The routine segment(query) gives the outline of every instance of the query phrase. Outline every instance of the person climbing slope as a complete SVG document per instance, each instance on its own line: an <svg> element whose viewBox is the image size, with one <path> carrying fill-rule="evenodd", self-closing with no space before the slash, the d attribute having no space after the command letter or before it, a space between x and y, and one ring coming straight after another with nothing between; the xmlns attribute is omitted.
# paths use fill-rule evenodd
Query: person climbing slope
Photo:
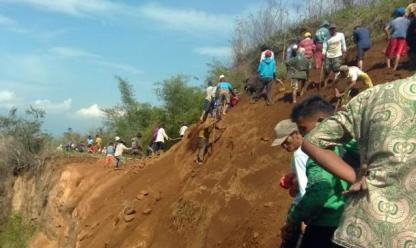
<svg viewBox="0 0 416 248"><path fill-rule="evenodd" d="M208 148L214 143L221 137L222 133L217 137L214 137L213 133L214 129L217 129L221 131L223 131L227 128L223 128L218 125L219 120L215 120L214 118L210 117L205 121L205 122L201 124L198 135L198 148L195 161L197 164L202 165L205 161L205 157L208 151Z"/></svg>
<svg viewBox="0 0 416 248"><path fill-rule="evenodd" d="M123 156L122 156L124 151L127 150L131 150L131 148L126 147L124 141L123 141L120 139L119 139L116 144L114 155L115 161L116 161L115 168L118 169L120 165L122 160L123 160Z"/></svg>
<svg viewBox="0 0 416 248"><path fill-rule="evenodd" d="M339 74L339 69L343 62L343 58L346 54L347 49L346 44L345 37L343 33L337 32L337 28L336 25L332 24L329 29L330 31L330 36L327 41L323 45L323 53L325 57L324 68L324 75L325 73L324 82L324 87L326 87L328 83L330 74L332 71L334 74L334 80L335 82Z"/></svg>
<svg viewBox="0 0 416 248"><path fill-rule="evenodd" d="M355 66L351 66L343 65L340 68L340 78L346 78L350 80L350 81L345 91L341 94L339 90L335 84L335 95L338 99L342 97L341 103L340 105L342 106L349 102L350 98L351 89L355 88L356 86L357 81L361 81L366 87L366 88L370 88L374 86L371 79L368 74L364 72L359 68Z"/></svg>
<svg viewBox="0 0 416 248"><path fill-rule="evenodd" d="M206 94L203 105L203 109L201 117L200 116L200 121L204 121L208 114L213 114L212 112L215 99L216 88L213 84L212 81L209 81L207 85L208 85L206 89Z"/></svg>
<svg viewBox="0 0 416 248"><path fill-rule="evenodd" d="M230 100L233 90L231 83L227 82L224 75L220 75L219 78L219 82L217 85L216 91L216 95L218 95L219 102L220 106L221 113L222 115L226 115Z"/></svg>
<svg viewBox="0 0 416 248"><path fill-rule="evenodd" d="M306 169L306 165L308 157L301 149L303 138L299 132L296 125L297 124L288 119L279 122L275 127L276 139L273 141L272 146L280 146L288 152L292 153L291 168L291 173L294 177L291 183L296 182L296 194L290 209L299 203L301 199L305 193L307 182ZM290 235L286 235L286 239L282 240L281 248L286 248L295 247L298 242L300 236L301 230L301 225L297 226L293 226L293 230L289 231L292 233Z"/></svg>
<svg viewBox="0 0 416 248"><path fill-rule="evenodd" d="M115 150L114 147L114 143L112 142L110 142L106 148L106 152L105 154L106 156L105 161L105 165L109 167L111 167L113 163L114 158L114 154Z"/></svg>
<svg viewBox="0 0 416 248"><path fill-rule="evenodd" d="M166 133L164 127L163 129L164 125L162 124L160 124L158 129L155 141L156 144L154 152L156 152L159 154L161 150L163 152L165 148L165 141L169 140L170 139Z"/></svg>
<svg viewBox="0 0 416 248"><path fill-rule="evenodd" d="M304 39L299 43L299 47L304 49L304 58L308 61L309 65L309 69L311 69L313 63L313 59L316 48L316 46L312 38L312 34L310 32L306 32L304 35ZM308 70L308 74L309 76L309 72Z"/></svg>
<svg viewBox="0 0 416 248"><path fill-rule="evenodd" d="M315 33L314 39L316 48L315 53L315 69L320 70L322 66L322 63L324 59L323 52L323 45L327 40L330 36L329 29L330 24L326 21L323 21L319 28Z"/></svg>
<svg viewBox="0 0 416 248"><path fill-rule="evenodd" d="M324 121L306 136L302 148L307 153L325 169L352 184L348 192L349 200L346 205L340 224L334 235L333 242L343 247L405 247L414 244L416 235L416 223L413 218L416 214L416 188L415 184L416 172L415 132L416 74L408 78L381 84L362 92L350 101L343 109ZM361 167L358 173L348 164L333 154L332 150L333 146L343 145L345 141L352 138L359 142L359 149L361 156Z"/></svg>
<svg viewBox="0 0 416 248"><path fill-rule="evenodd" d="M356 46L357 52L357 65L362 71L363 69L363 62L365 54L371 47L371 38L368 29L360 25L356 25L358 26L354 27L353 34L353 40L357 47Z"/></svg>
<svg viewBox="0 0 416 248"><path fill-rule="evenodd" d="M296 103L298 91L300 90L300 95L302 96L304 92L305 85L307 80L308 80L308 76L307 73L309 69L309 63L308 61L304 59L304 53L303 48L299 48L296 53L296 57L289 60L285 62L285 64L288 69L288 76L291 80L292 94L292 103Z"/></svg>
<svg viewBox="0 0 416 248"><path fill-rule="evenodd" d="M386 51L386 60L387 68L391 69L391 59L395 58L394 63L393 70L397 70L399 64L400 58L406 55L406 50L407 48L406 43L407 31L410 24L410 20L405 16L406 10L404 7L401 7L396 10L397 17L391 21L389 23L385 29L386 37L387 35L388 45Z"/></svg>

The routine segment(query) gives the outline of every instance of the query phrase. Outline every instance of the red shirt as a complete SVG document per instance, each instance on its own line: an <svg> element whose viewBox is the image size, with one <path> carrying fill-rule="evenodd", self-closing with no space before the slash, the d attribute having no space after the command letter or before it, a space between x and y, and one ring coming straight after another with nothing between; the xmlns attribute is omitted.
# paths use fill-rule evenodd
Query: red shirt
<svg viewBox="0 0 416 248"><path fill-rule="evenodd" d="M313 57L314 52L316 48L316 47L313 40L310 38L305 38L299 43L299 47L301 47L305 49L304 57L307 59L309 59Z"/></svg>

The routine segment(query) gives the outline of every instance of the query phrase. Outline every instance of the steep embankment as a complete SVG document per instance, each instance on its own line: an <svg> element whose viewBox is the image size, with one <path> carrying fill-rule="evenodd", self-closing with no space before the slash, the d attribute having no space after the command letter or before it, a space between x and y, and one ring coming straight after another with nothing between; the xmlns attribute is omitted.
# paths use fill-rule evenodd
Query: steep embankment
<svg viewBox="0 0 416 248"><path fill-rule="evenodd" d="M30 218L38 218L43 227L32 242L32 247L188 247L276 247L280 239L279 232L291 200L286 192L278 186L278 178L290 170L290 155L281 149L270 147L273 137L273 127L279 121L289 116L292 105L286 101L287 95L276 93L274 97L276 104L269 107L262 103L250 104L246 96L236 108L233 108L220 124L226 128L221 138L214 146L214 151L203 166L196 165L193 161L197 145L196 136L197 127L192 127L190 135L177 144L168 152L153 160L137 161L129 161L124 169L116 171L103 166L103 161L91 158L79 161L67 161L65 165L55 166L53 176L46 178L49 183L42 187L33 187L33 183L23 180L15 185L15 203L15 209L29 209L31 199L36 199L39 188L49 193L35 206L38 211L25 211ZM382 64L384 60L381 51L384 47L384 43L377 43L367 56L366 67L375 83L379 83L405 77L413 73L406 70L395 72L384 69ZM324 90L323 95L330 95L332 91ZM312 79L317 80L317 73L312 73ZM308 94L314 94L317 90L311 89Z"/></svg>

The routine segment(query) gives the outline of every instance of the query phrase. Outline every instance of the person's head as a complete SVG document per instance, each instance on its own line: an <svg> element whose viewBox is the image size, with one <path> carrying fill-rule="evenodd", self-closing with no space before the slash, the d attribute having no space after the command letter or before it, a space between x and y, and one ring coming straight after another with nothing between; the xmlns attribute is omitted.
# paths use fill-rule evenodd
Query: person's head
<svg viewBox="0 0 416 248"><path fill-rule="evenodd" d="M406 13L406 8L404 7L399 7L395 9L393 15L396 19L396 17L401 17L405 15Z"/></svg>
<svg viewBox="0 0 416 248"><path fill-rule="evenodd" d="M349 71L349 67L347 65L344 65L340 66L339 70L341 74L341 76L345 77L347 76Z"/></svg>
<svg viewBox="0 0 416 248"><path fill-rule="evenodd" d="M136 137L141 138L142 136L142 135L139 131L136 135Z"/></svg>
<svg viewBox="0 0 416 248"><path fill-rule="evenodd" d="M235 94L239 93L237 92L239 91L235 88L233 88L232 92Z"/></svg>
<svg viewBox="0 0 416 248"><path fill-rule="evenodd" d="M113 142L109 142L109 146L113 146L115 144Z"/></svg>
<svg viewBox="0 0 416 248"><path fill-rule="evenodd" d="M98 134L96 134L96 138L99 138L101 136Z"/></svg>
<svg viewBox="0 0 416 248"><path fill-rule="evenodd" d="M330 25L328 21L326 20L322 21L322 22L320 26L321 27L329 28Z"/></svg>
<svg viewBox="0 0 416 248"><path fill-rule="evenodd" d="M330 34L332 36L334 36L337 32L337 28L335 24L331 24L329 28Z"/></svg>
<svg viewBox="0 0 416 248"><path fill-rule="evenodd" d="M416 3L412 3L408 5L406 9L406 14L405 14L406 16L414 18L415 17L416 9Z"/></svg>
<svg viewBox="0 0 416 248"><path fill-rule="evenodd" d="M116 136L115 139L116 142L119 142L120 141L120 137L118 136Z"/></svg>
<svg viewBox="0 0 416 248"><path fill-rule="evenodd" d="M88 139L92 139L92 136L90 135L88 135Z"/></svg>
<svg viewBox="0 0 416 248"><path fill-rule="evenodd" d="M291 120L296 123L299 131L303 136L310 132L314 128L321 122L328 117L332 116L334 114L335 108L326 100L319 96L312 96L297 104L292 110L291 116Z"/></svg>
<svg viewBox="0 0 416 248"><path fill-rule="evenodd" d="M303 138L300 134L297 128L296 123L292 122L290 119L286 119L279 122L274 128L275 132L276 139L273 141L272 146L280 146L289 152L293 152L297 150L302 144L303 142Z"/></svg>
<svg viewBox="0 0 416 248"><path fill-rule="evenodd" d="M272 51L270 50L266 50L265 52L265 56L266 58L270 58L272 55Z"/></svg>
<svg viewBox="0 0 416 248"><path fill-rule="evenodd" d="M225 81L225 75L220 75L219 78L220 83L221 82Z"/></svg>
<svg viewBox="0 0 416 248"><path fill-rule="evenodd" d="M304 38L311 38L312 36L313 35L309 32L305 32L304 34Z"/></svg>
<svg viewBox="0 0 416 248"><path fill-rule="evenodd" d="M213 86L213 85L212 81L208 81L207 85L209 86Z"/></svg>

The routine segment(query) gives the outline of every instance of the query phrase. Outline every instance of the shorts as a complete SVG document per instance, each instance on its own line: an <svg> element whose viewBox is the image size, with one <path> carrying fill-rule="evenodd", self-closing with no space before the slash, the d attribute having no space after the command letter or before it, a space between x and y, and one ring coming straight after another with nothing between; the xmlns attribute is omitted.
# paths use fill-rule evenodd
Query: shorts
<svg viewBox="0 0 416 248"><path fill-rule="evenodd" d="M386 50L386 56L389 58L397 57L398 56L402 57L406 55L406 51L407 47L406 40L405 38L391 38L389 41L388 46Z"/></svg>
<svg viewBox="0 0 416 248"><path fill-rule="evenodd" d="M363 60L364 58L365 52L366 52L370 49L368 48L363 48L358 46L357 49L357 59L359 60Z"/></svg>
<svg viewBox="0 0 416 248"><path fill-rule="evenodd" d="M107 155L105 159L105 164L108 165L112 165L113 161L113 157L114 159L113 155Z"/></svg>
<svg viewBox="0 0 416 248"><path fill-rule="evenodd" d="M221 103L224 103L224 100L228 105L230 102L230 94L228 90L220 90L219 94L219 98Z"/></svg>
<svg viewBox="0 0 416 248"><path fill-rule="evenodd" d="M324 67L325 73L328 74L332 71L335 72L339 72L339 70L342 64L342 56L334 58L325 58Z"/></svg>

